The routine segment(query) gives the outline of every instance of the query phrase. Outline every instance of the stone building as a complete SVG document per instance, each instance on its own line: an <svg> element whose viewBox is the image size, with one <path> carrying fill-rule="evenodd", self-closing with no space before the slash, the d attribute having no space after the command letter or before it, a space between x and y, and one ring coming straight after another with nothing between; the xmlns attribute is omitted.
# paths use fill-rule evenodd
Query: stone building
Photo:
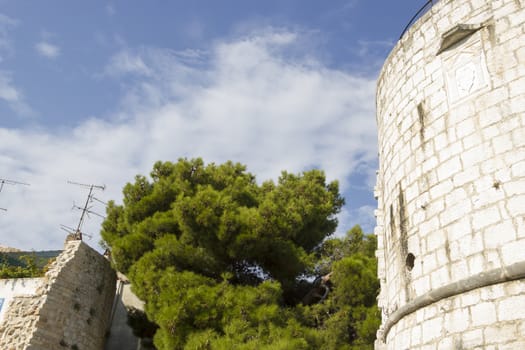
<svg viewBox="0 0 525 350"><path fill-rule="evenodd" d="M379 274L381 289L378 301L383 314L375 349L525 349L525 0L443 0L435 1L433 6L404 33L383 66L377 85L377 116L380 164L377 177L376 196L378 200L377 223Z"/></svg>
<svg viewBox="0 0 525 350"><path fill-rule="evenodd" d="M81 241L73 240L66 243L63 251L51 265L44 277L28 279L0 279L0 298L2 302L0 306L0 350L61 350L65 349L88 350L103 350L110 327L112 308L114 304L116 277L108 261L100 254Z"/></svg>

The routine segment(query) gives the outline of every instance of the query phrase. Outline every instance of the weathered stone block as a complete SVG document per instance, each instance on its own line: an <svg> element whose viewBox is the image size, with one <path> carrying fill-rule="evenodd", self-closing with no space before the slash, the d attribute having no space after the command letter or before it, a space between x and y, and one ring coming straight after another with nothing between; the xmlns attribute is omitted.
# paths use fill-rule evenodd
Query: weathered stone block
<svg viewBox="0 0 525 350"><path fill-rule="evenodd" d="M483 234L484 244L486 249L495 248L499 247L508 242L514 241L516 238L516 231L514 226L511 220L507 220L507 221L496 224L485 229Z"/></svg>
<svg viewBox="0 0 525 350"><path fill-rule="evenodd" d="M457 333L462 332L468 329L470 322L470 318L469 314L468 309L457 309L445 315L445 320L444 325L447 333Z"/></svg>
<svg viewBox="0 0 525 350"><path fill-rule="evenodd" d="M501 220L501 216L498 207L494 205L487 208L479 209L474 213L472 215L472 226L475 231L478 231L483 228L496 223Z"/></svg>
<svg viewBox="0 0 525 350"><path fill-rule="evenodd" d="M481 303L470 307L470 310L472 322L472 326L475 327L483 325L489 325L496 322L497 318L496 315L496 311L495 304L491 302L484 302L486 303Z"/></svg>
<svg viewBox="0 0 525 350"><path fill-rule="evenodd" d="M442 335L443 327L443 321L442 317L437 317L426 321L422 326L422 343L426 343L438 339Z"/></svg>
<svg viewBox="0 0 525 350"><path fill-rule="evenodd" d="M498 303L497 309L498 315L498 321L509 321L523 319L523 310L525 310L525 295L516 296L504 299Z"/></svg>
<svg viewBox="0 0 525 350"><path fill-rule="evenodd" d="M501 253L504 263L508 265L523 261L523 255L525 251L525 238L517 241L505 244L501 249Z"/></svg>

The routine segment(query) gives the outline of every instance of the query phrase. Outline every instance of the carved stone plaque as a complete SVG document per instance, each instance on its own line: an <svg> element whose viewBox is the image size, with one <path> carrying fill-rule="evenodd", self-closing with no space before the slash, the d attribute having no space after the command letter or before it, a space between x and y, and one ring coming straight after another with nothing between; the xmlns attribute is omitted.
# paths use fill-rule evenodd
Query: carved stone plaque
<svg viewBox="0 0 525 350"><path fill-rule="evenodd" d="M447 87L449 99L451 103L455 103L467 99L472 96L477 92L489 87L489 80L485 57L479 32L477 32L462 43L448 50L443 55L443 61L445 70Z"/></svg>

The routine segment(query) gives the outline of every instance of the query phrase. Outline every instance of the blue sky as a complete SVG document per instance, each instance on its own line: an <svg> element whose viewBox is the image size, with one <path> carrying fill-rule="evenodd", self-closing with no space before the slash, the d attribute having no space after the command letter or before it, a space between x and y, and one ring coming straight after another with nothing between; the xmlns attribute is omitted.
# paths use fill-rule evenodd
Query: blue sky
<svg viewBox="0 0 525 350"><path fill-rule="evenodd" d="M298 172L315 167L324 169L329 179L338 179L347 204L340 216L339 235L357 223L371 233L374 224L373 211L376 204L372 193L376 168L375 82L382 64L404 27L424 1L400 2L352 0L315 1L311 0L219 1L45 1L0 0L0 178L28 182L32 186L5 186L0 195L0 219L0 244L26 249L56 249L61 247L65 234L60 225L76 226L80 213L71 209L73 203L82 204L87 194L85 189L67 184L67 180L107 185L107 190L96 195L98 199L120 201L122 187L138 173L147 174L156 160L176 160L180 157L203 157L206 162L239 161L261 181L277 177L281 170ZM87 243L97 248L100 219L95 216L86 222L85 231L95 236ZM104 207L93 202L93 210L103 213Z"/></svg>

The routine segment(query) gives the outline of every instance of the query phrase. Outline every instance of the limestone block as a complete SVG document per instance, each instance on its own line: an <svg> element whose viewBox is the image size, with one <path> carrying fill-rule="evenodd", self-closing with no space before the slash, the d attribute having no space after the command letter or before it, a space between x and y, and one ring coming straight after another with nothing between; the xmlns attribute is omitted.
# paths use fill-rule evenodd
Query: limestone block
<svg viewBox="0 0 525 350"><path fill-rule="evenodd" d="M423 350L439 350L437 349L437 345L436 343L432 343L430 344L425 344L423 345L418 349Z"/></svg>
<svg viewBox="0 0 525 350"><path fill-rule="evenodd" d="M444 266L432 272L430 277L431 279L431 285L433 289L437 288L444 285L448 283L449 279L449 277L448 270L446 266Z"/></svg>
<svg viewBox="0 0 525 350"><path fill-rule="evenodd" d="M474 180L479 178L481 174L479 168L480 167L476 167L470 166L468 167L464 167L466 168L462 171L454 175L452 179L454 186L458 187L474 181Z"/></svg>
<svg viewBox="0 0 525 350"><path fill-rule="evenodd" d="M425 321L422 326L422 343L426 343L438 339L442 335L443 325L443 317L436 317Z"/></svg>
<svg viewBox="0 0 525 350"><path fill-rule="evenodd" d="M469 327L470 321L470 317L468 309L458 309L451 312L445 314L445 319L444 324L446 332L451 333L457 333L465 331Z"/></svg>
<svg viewBox="0 0 525 350"><path fill-rule="evenodd" d="M461 162L459 156L455 156L440 164L437 169L438 180L443 181L454 175L462 170ZM459 154L461 151L461 145L459 142L456 147L458 147L457 152L455 151L451 152L454 154ZM449 152L444 152L447 153Z"/></svg>
<svg viewBox="0 0 525 350"><path fill-rule="evenodd" d="M467 259L469 270L470 275L472 275L480 273L484 271L485 269L485 259L483 254L480 253L469 256Z"/></svg>
<svg viewBox="0 0 525 350"><path fill-rule="evenodd" d="M449 205L453 205L468 199L468 195L464 188L455 188L455 189L448 193L445 197L445 202L447 203L447 207Z"/></svg>
<svg viewBox="0 0 525 350"><path fill-rule="evenodd" d="M442 231L435 231L428 235L427 238L427 249L431 251L435 251L436 250L440 247L444 246L446 239L446 237Z"/></svg>
<svg viewBox="0 0 525 350"><path fill-rule="evenodd" d="M477 347L482 347L484 343L482 329L476 329L474 330L468 331L461 334L461 336L462 346L466 349L473 349Z"/></svg>
<svg viewBox="0 0 525 350"><path fill-rule="evenodd" d="M518 239L522 239L525 238L525 218L523 217L519 217L515 219L517 228L516 232ZM525 187L525 182L524 185Z"/></svg>
<svg viewBox="0 0 525 350"><path fill-rule="evenodd" d="M525 281L521 280L519 281L515 281L506 285L505 286L503 295L513 296L516 295L520 295L525 294Z"/></svg>
<svg viewBox="0 0 525 350"><path fill-rule="evenodd" d="M521 48L516 49L515 54L519 62L521 63L525 62L525 46L519 47ZM524 10L521 14L524 16L525 16L525 12Z"/></svg>
<svg viewBox="0 0 525 350"><path fill-rule="evenodd" d="M395 348L398 349L409 349L410 347L410 331L406 329L397 334L397 335L395 339Z"/></svg>
<svg viewBox="0 0 525 350"><path fill-rule="evenodd" d="M500 254L498 250L492 250L486 249L484 253L485 253L486 267L490 270L498 268L502 266L502 262L500 258Z"/></svg>
<svg viewBox="0 0 525 350"><path fill-rule="evenodd" d="M517 126L516 126L511 135L512 135L512 139L513 147L516 148L525 146L525 131Z"/></svg>
<svg viewBox="0 0 525 350"><path fill-rule="evenodd" d="M440 340L437 346L437 349L452 349L457 348L455 345L454 339L451 338L451 337L447 337L445 338Z"/></svg>
<svg viewBox="0 0 525 350"><path fill-rule="evenodd" d="M480 136L474 134L473 138L475 142L476 140L477 145L461 153L461 160L463 165L465 169L468 169L475 165L480 163L487 159L485 154L483 145L479 145ZM471 176L472 180L475 178Z"/></svg>
<svg viewBox="0 0 525 350"><path fill-rule="evenodd" d="M507 321L518 320L523 318L523 311L525 308L525 295L521 295L507 298L499 302L497 306L498 320L501 321Z"/></svg>
<svg viewBox="0 0 525 350"><path fill-rule="evenodd" d="M439 266L445 266L449 264L450 263L450 259L449 255L450 255L448 244L447 241L443 246L435 251L437 261Z"/></svg>
<svg viewBox="0 0 525 350"><path fill-rule="evenodd" d="M461 140L456 140L455 135L453 138L453 129L450 129L447 134L447 136L450 141L445 149L440 149L436 150L439 159L441 163L447 163L452 157L455 167L452 169L441 169L438 165L438 171L442 170L446 171L442 175L442 177L438 178L441 181L446 178L453 174L462 170L462 166L458 157L464 150L463 145ZM449 167L453 164L448 164ZM438 172L438 176L441 174Z"/></svg>
<svg viewBox="0 0 525 350"><path fill-rule="evenodd" d="M422 276L412 282L416 295L421 295L430 290L430 277L428 276Z"/></svg>
<svg viewBox="0 0 525 350"><path fill-rule="evenodd" d="M501 249L501 253L503 261L506 265L510 265L518 262L523 261L523 255L525 251L525 238L520 240L516 241L505 244Z"/></svg>
<svg viewBox="0 0 525 350"><path fill-rule="evenodd" d="M466 278L469 276L469 271L467 263L465 260L461 260L454 262L451 266L451 281L455 281ZM468 299L466 300L471 300L472 298ZM465 301L466 304L469 301Z"/></svg>
<svg viewBox="0 0 525 350"><path fill-rule="evenodd" d="M445 226L455 221L460 219L472 211L472 205L470 201L463 201L458 203L448 206L444 212L439 215L439 219L442 226Z"/></svg>
<svg viewBox="0 0 525 350"><path fill-rule="evenodd" d="M521 195L517 196L514 196L508 199L507 203L507 207L510 212L514 215L524 215L525 213L525 195Z"/></svg>
<svg viewBox="0 0 525 350"><path fill-rule="evenodd" d="M486 249L495 248L499 247L508 242L514 241L516 238L516 231L514 226L511 220L506 220L508 221L498 223L498 224L491 226L484 230L483 237L484 241L484 245Z"/></svg>
<svg viewBox="0 0 525 350"><path fill-rule="evenodd" d="M435 231L440 227L439 221L437 217L432 217L432 218L420 224L420 230L423 236Z"/></svg>
<svg viewBox="0 0 525 350"><path fill-rule="evenodd" d="M470 307L470 310L472 322L472 326L476 327L483 325L489 325L495 323L497 319L496 316L496 308L494 302L484 302L486 303L481 303Z"/></svg>
<svg viewBox="0 0 525 350"><path fill-rule="evenodd" d="M430 188L429 193L432 199L436 199L441 197L452 190L454 187L452 181L443 181L445 182L440 182L434 185ZM434 172L430 172L429 174L428 172L428 181L432 183L436 183L433 181L434 175L433 177Z"/></svg>
<svg viewBox="0 0 525 350"><path fill-rule="evenodd" d="M516 340L518 341L513 341L506 344L503 344L498 346L498 350L510 350L521 349L525 349L525 341L521 340Z"/></svg>
<svg viewBox="0 0 525 350"><path fill-rule="evenodd" d="M501 112L498 106L488 106L488 107L478 111L477 116L477 121L479 125L484 131L486 127L496 124L500 122L502 117ZM495 135L486 135L490 137Z"/></svg>
<svg viewBox="0 0 525 350"><path fill-rule="evenodd" d="M497 137L493 138L493 146L496 153L503 153L512 149L514 146L513 147L512 134L510 133L506 133L508 134L501 135Z"/></svg>
<svg viewBox="0 0 525 350"><path fill-rule="evenodd" d="M499 284L488 286L480 290L481 300L486 301L495 301L498 299L504 298L506 294L504 286L500 284ZM514 282L510 282L505 285L511 284Z"/></svg>
<svg viewBox="0 0 525 350"><path fill-rule="evenodd" d="M472 214L472 226L475 231L478 231L483 228L496 223L501 220L501 215L497 206L493 204L492 206L484 208L478 210Z"/></svg>

